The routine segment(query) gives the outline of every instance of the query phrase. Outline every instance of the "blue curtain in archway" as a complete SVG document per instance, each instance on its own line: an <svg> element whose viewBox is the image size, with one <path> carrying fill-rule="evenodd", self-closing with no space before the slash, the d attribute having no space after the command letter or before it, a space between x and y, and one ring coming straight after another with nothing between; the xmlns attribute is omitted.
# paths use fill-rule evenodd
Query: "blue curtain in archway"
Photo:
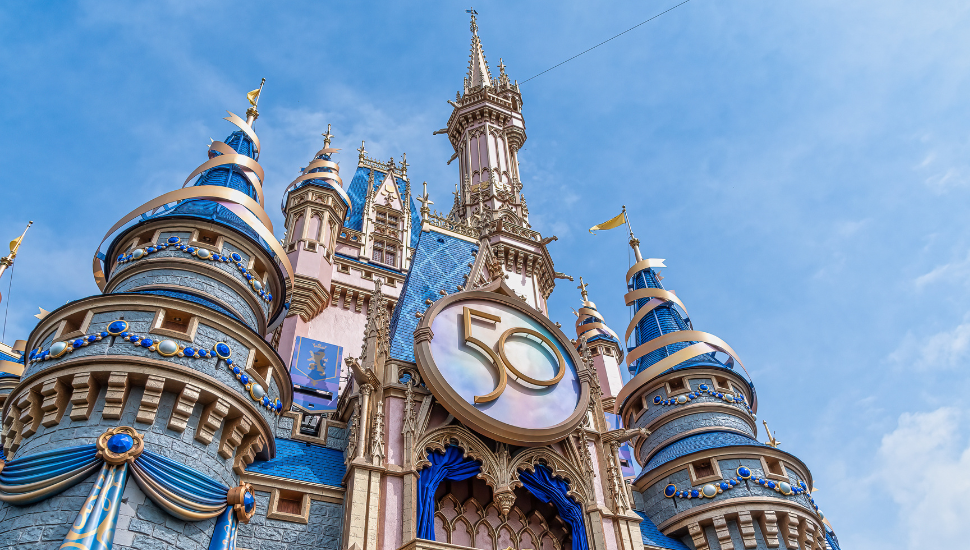
<svg viewBox="0 0 970 550"><path fill-rule="evenodd" d="M418 482L417 499L417 538L434 541L434 516L435 508L434 495L441 482L445 480L459 481L471 478L481 472L481 462L464 457L464 451L458 447L448 446L443 454L439 452L432 452L428 454L428 459L432 464L420 471Z"/></svg>
<svg viewBox="0 0 970 550"><path fill-rule="evenodd" d="M588 550L588 544L583 517L583 506L568 496L569 484L561 479L554 478L548 468L537 464L534 471L520 470L519 478L525 488L538 499L544 502L553 504L556 508L559 515L570 528L572 540L571 550Z"/></svg>

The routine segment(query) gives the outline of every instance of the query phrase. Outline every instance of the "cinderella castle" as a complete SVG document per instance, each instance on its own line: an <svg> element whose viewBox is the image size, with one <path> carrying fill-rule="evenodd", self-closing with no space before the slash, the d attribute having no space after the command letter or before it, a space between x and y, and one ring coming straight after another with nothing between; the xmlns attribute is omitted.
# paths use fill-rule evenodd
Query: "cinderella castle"
<svg viewBox="0 0 970 550"><path fill-rule="evenodd" d="M0 347L2 442L0 458L0 548L240 550L723 550L762 549L839 550L838 539L813 498L813 474L799 458L781 449L771 433L759 439L757 391L738 356L724 340L695 328L680 297L661 283L662 260L643 257L631 230L630 243L637 260L614 288L596 290L601 299L625 300L633 317L622 338L610 328L580 279L574 336L548 317L548 298L565 275L556 271L546 238L529 225L528 176L519 172L518 153L527 139L520 88L499 64L496 76L488 66L472 12L470 64L445 126L458 174L454 202L437 213L425 189L412 186L407 159L375 160L361 145L353 174L340 165L329 127L322 145L280 197L286 227L274 229L267 210L257 129L259 90L252 91L245 118L229 112L225 141L215 141L182 185L124 215L108 230L92 262L100 292L44 313L26 339ZM597 228L624 226L624 213ZM20 238L0 267L12 264Z"/></svg>

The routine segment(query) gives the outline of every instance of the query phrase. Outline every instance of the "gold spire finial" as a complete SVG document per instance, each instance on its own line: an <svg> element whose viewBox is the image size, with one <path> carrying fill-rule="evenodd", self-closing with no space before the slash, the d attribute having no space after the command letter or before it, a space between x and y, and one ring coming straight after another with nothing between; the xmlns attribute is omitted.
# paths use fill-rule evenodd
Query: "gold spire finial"
<svg viewBox="0 0 970 550"><path fill-rule="evenodd" d="M334 136L331 133L331 124L328 123L328 127L326 133L321 134L324 138L324 148L330 148L331 140Z"/></svg>
<svg viewBox="0 0 970 550"><path fill-rule="evenodd" d="M476 20L477 12L472 6L470 9L466 10L466 13L469 13L471 17L470 29L473 34L477 35L478 29Z"/></svg>
<svg viewBox="0 0 970 550"><path fill-rule="evenodd" d="M359 160L362 161L364 160L366 152L365 147L365 142L363 139L361 142L361 146L357 150L359 154Z"/></svg>
<svg viewBox="0 0 970 550"><path fill-rule="evenodd" d="M420 211L422 218L425 219L430 215L430 210L428 206L430 204L435 204L430 199L428 193L426 180L423 184L423 195L417 199L422 205Z"/></svg>
<svg viewBox="0 0 970 550"><path fill-rule="evenodd" d="M407 162L406 157L406 153L403 153L402 156L401 168L401 172L402 176L406 176L407 174L407 169L409 165Z"/></svg>
<svg viewBox="0 0 970 550"><path fill-rule="evenodd" d="M30 220L21 236L16 238L10 242L9 249L10 247L10 253L6 256L0 258L0 275L1 277L7 267L13 265L15 259L21 243L28 229L34 223ZM2 300L1 296L0 300Z"/></svg>
<svg viewBox="0 0 970 550"><path fill-rule="evenodd" d="M259 88L251 91L247 93L247 98L251 105L251 107L246 111L247 117L247 123L251 125L259 116L257 106L263 85L265 84L265 78L262 78Z"/></svg>
<svg viewBox="0 0 970 550"><path fill-rule="evenodd" d="M581 290L581 294L584 301L588 301L588 294L587 290L588 284L584 283L583 277L580 277L580 284L577 288Z"/></svg>
<svg viewBox="0 0 970 550"><path fill-rule="evenodd" d="M762 421L769 439L765 444L774 448L778 448L781 442L776 439L776 435L771 432L765 420Z"/></svg>

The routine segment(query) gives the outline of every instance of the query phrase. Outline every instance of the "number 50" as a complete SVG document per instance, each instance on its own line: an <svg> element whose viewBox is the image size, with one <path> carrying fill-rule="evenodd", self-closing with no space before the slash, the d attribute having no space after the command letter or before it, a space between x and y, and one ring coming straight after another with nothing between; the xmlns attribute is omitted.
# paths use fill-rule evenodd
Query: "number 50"
<svg viewBox="0 0 970 550"><path fill-rule="evenodd" d="M463 306L463 317L464 339L465 343L473 345L488 356L497 369L499 379L496 388L486 395L474 397L474 403L485 403L495 400L503 393L506 386L509 371L517 378L537 386L551 386L556 384L563 378L566 368L564 357L554 343L545 336L535 330L524 327L514 327L506 330L500 337L497 344L498 353L480 340L472 336L471 323L473 317L497 323L501 322L501 317ZM555 353L558 361L558 367L555 376L548 380L538 380L522 373L510 362L505 352L505 343L508 337L517 333L523 333L537 337Z"/></svg>

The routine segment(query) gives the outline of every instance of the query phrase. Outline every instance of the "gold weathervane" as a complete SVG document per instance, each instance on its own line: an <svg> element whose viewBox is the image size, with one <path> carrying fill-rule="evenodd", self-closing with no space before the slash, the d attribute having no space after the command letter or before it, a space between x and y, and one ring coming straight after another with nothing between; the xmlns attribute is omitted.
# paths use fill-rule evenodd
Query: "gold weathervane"
<svg viewBox="0 0 970 550"><path fill-rule="evenodd" d="M258 101L264 84L266 79L262 78L259 88L251 91L247 93L247 98L251 105L251 106L246 112L248 120L246 121L251 125L253 121L255 121L259 114L257 108Z"/></svg>
<svg viewBox="0 0 970 550"><path fill-rule="evenodd" d="M778 448L781 442L776 439L776 435L771 432L765 420L762 421L769 439L765 444L774 448Z"/></svg>
<svg viewBox="0 0 970 550"><path fill-rule="evenodd" d="M6 256L0 258L0 277L3 274L8 266L12 266L16 257L18 250L27 231L34 222L30 220L21 236L15 239L10 242L10 253ZM0 300L2 300L2 296L0 296Z"/></svg>

